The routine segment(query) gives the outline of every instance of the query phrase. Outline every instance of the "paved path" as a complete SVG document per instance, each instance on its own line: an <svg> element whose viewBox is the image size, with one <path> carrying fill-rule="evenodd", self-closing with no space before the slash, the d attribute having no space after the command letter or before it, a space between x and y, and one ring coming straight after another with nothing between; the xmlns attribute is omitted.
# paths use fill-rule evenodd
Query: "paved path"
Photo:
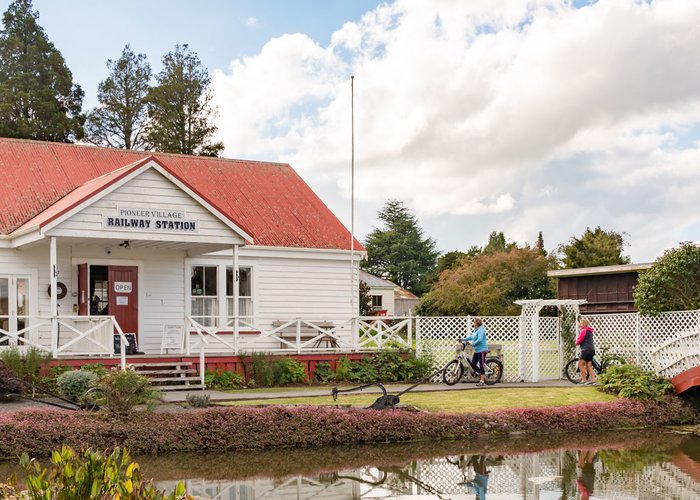
<svg viewBox="0 0 700 500"><path fill-rule="evenodd" d="M173 391L164 393L163 398L167 403L185 402L187 394L208 394L213 402L256 400L322 396L331 396L332 385L324 388L313 387L290 391L276 391L274 387L266 391L245 391L230 393L212 390L202 391ZM416 387L410 392L426 392L464 390L494 390L514 388L529 388L574 387L570 382L562 380L552 380L535 383L500 383L496 385L479 388L473 383L462 383L451 386L444 384L423 384ZM388 393L395 394L409 388L410 384L392 384L386 386ZM381 390L377 387L370 387L354 394L381 394ZM341 386L341 388L348 388L357 386Z"/></svg>

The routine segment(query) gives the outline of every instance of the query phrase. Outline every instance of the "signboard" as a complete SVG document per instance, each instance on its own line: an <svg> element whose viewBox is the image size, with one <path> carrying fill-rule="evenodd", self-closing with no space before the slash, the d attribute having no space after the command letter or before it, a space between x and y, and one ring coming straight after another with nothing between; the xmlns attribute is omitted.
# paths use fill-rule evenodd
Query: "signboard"
<svg viewBox="0 0 700 500"><path fill-rule="evenodd" d="M162 337L161 350L162 354L165 349L176 349L181 350L183 345L183 325L164 325L164 332Z"/></svg>
<svg viewBox="0 0 700 500"><path fill-rule="evenodd" d="M197 233L199 228L198 221L186 219L186 214L184 210L176 210L161 208L147 208L117 207L117 214L113 216L104 215L103 220L103 229L117 229L121 231L142 231L159 232L182 233Z"/></svg>
<svg viewBox="0 0 700 500"><path fill-rule="evenodd" d="M124 306L128 305L129 301L128 302L129 297L127 296L117 296L116 299L116 305L119 306Z"/></svg>
<svg viewBox="0 0 700 500"><path fill-rule="evenodd" d="M132 283L133 282L116 282L115 280L114 285L114 292L121 293L131 293L133 288Z"/></svg>

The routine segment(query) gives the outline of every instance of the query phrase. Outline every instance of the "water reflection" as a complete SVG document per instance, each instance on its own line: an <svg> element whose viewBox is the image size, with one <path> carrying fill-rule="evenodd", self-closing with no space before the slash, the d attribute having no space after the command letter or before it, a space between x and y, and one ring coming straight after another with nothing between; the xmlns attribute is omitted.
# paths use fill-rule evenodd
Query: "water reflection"
<svg viewBox="0 0 700 500"><path fill-rule="evenodd" d="M140 460L145 474L155 477L160 488L172 489L179 479L184 479L189 493L197 496L220 500L299 499L420 498L496 500L503 499L677 499L700 498L700 438L693 435L654 431L586 435L586 446L581 446L579 437L522 438L503 441L426 443L406 445L360 446L335 449L274 451L225 455L146 458Z"/></svg>

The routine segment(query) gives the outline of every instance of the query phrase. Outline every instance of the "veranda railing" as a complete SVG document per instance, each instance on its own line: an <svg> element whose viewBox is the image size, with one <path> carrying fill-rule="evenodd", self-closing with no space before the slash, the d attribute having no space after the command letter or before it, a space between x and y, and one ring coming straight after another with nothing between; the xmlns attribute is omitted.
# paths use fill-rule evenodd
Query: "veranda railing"
<svg viewBox="0 0 700 500"><path fill-rule="evenodd" d="M70 356L114 356L114 334L119 335L120 355L120 362L122 370L126 368L126 348L129 342L114 316L6 316L0 316L0 323L6 328L0 328L0 347L31 347L51 353L56 358Z"/></svg>

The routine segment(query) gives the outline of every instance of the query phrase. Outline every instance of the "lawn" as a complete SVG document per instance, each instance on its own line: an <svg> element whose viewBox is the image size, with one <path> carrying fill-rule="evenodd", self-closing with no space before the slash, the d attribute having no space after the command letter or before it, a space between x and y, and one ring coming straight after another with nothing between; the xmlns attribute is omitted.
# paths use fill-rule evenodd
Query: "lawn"
<svg viewBox="0 0 700 500"><path fill-rule="evenodd" d="M486 412L512 408L533 408L570 405L589 402L604 402L614 400L614 396L603 393L592 387L571 387L531 388L485 388L476 390L432 392L415 392L401 396L401 403L414 406L431 412L466 413ZM296 397L260 400L234 401L219 404L239 406L284 405L350 405L356 407L367 407L380 395L376 394L346 395L340 394L334 403L332 396L306 397Z"/></svg>

